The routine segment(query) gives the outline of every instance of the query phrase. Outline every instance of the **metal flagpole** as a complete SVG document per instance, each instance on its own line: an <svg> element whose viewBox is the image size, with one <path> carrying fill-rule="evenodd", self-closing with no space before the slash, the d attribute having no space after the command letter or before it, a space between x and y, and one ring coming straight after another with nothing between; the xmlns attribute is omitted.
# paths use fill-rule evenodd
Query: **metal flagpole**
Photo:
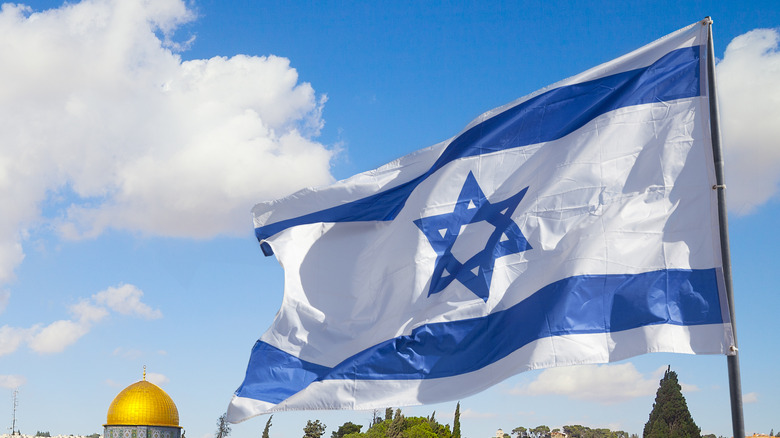
<svg viewBox="0 0 780 438"><path fill-rule="evenodd" d="M726 291L728 300L730 321L733 332L734 343L727 358L733 433L734 438L745 438L744 426L742 393L734 305L728 232L723 164L724 164L720 138L719 115L715 81L715 68L711 18L709 16L701 23L708 26L707 64L711 138L713 149L716 179L716 185L712 187L717 191L718 211L723 271Z"/></svg>

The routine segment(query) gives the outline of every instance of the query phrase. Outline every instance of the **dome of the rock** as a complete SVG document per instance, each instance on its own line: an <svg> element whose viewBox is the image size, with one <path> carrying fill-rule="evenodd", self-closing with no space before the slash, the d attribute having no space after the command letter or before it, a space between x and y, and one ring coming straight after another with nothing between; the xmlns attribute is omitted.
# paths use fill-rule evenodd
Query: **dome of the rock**
<svg viewBox="0 0 780 438"><path fill-rule="evenodd" d="M108 411L106 425L138 425L179 427L179 416L177 407L169 395L158 386L143 379L127 387L116 396L110 406Z"/></svg>
<svg viewBox="0 0 780 438"><path fill-rule="evenodd" d="M146 380L144 370L144 379L129 386L120 392L110 404L104 426L104 438L180 438L181 434L178 409L170 396L158 386Z"/></svg>

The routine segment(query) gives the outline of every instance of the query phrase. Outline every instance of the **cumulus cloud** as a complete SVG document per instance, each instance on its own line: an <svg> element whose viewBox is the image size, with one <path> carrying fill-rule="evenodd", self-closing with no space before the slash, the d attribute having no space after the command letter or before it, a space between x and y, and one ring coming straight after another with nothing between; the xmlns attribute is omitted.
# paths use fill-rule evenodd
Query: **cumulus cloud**
<svg viewBox="0 0 780 438"><path fill-rule="evenodd" d="M129 284L125 284L118 287L110 287L103 291L96 294L92 297L95 302L106 306L116 312L126 315L132 315L148 319L154 319L161 318L162 314L160 310L153 309L140 301L143 294L141 290L134 286Z"/></svg>
<svg viewBox="0 0 780 438"><path fill-rule="evenodd" d="M18 328L5 325L5 326L0 327L0 358L4 355L9 354L17 350L20 345L30 339L31 335L31 330L29 329Z"/></svg>
<svg viewBox="0 0 780 438"><path fill-rule="evenodd" d="M45 354L58 353L73 344L88 332L90 328L89 324L81 321L61 320L52 323L42 328L35 328L35 333L28 342L29 347L35 352Z"/></svg>
<svg viewBox="0 0 780 438"><path fill-rule="evenodd" d="M239 56L183 61L177 51L192 41L193 35L182 35L183 44L175 42L181 25L196 19L183 0L86 0L37 13L20 4L3 4L0 13L0 109L0 196L4 201L4 213L0 219L0 284L9 280L24 257L24 237L37 229L57 229L67 238L96 237L109 227L155 235L202 238L243 233L252 225L248 211L258 201L279 197L305 186L329 183L332 151L315 140L323 124L321 112L325 99L299 78L287 59L273 56Z"/></svg>
<svg viewBox="0 0 780 438"><path fill-rule="evenodd" d="M746 403L757 403L759 399L758 395L759 394L755 392L751 392L749 393L743 394L743 402Z"/></svg>
<svg viewBox="0 0 780 438"><path fill-rule="evenodd" d="M26 383L26 377L19 375L0 375L0 387L10 389L14 389L19 387Z"/></svg>
<svg viewBox="0 0 780 438"><path fill-rule="evenodd" d="M543 395L547 394L562 395L575 399L591 401L606 404L612 404L621 402L631 399L655 394L660 380L656 377L662 374L666 367L661 368L648 377L643 376L631 362L622 364L588 365L554 368L547 369L541 372L534 381L522 387L514 388L510 393L518 395Z"/></svg>
<svg viewBox="0 0 780 438"><path fill-rule="evenodd" d="M83 301L71 307L71 313L76 316L77 320L86 324L98 322L107 316L108 312L105 308L94 305L86 301Z"/></svg>
<svg viewBox="0 0 780 438"><path fill-rule="evenodd" d="M780 89L780 50L778 46L780 33L773 29L757 29L737 37L727 46L722 60L718 63L716 72L720 103L723 144L725 154L728 201L729 209L738 214L748 214L777 195L780 184L780 148L777 143L780 135Z"/></svg>
<svg viewBox="0 0 780 438"><path fill-rule="evenodd" d="M21 345L25 344L32 350L40 354L49 354L61 352L75 343L92 329L94 325L106 318L112 311L122 314L148 319L162 318L162 312L140 301L144 293L135 286L127 284L116 287L110 287L105 290L93 295L90 300L82 300L68 309L74 318L55 321L47 325L37 324L29 328L21 328L6 326L0 327L0 357L15 352ZM113 354L122 354L122 350L116 349Z"/></svg>

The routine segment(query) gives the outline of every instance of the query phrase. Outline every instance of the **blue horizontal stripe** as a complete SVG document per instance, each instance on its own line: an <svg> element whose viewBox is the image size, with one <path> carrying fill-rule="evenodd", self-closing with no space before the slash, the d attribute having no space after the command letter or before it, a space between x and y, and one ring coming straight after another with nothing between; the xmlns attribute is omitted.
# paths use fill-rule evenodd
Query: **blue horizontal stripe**
<svg viewBox="0 0 780 438"><path fill-rule="evenodd" d="M699 45L672 51L648 67L629 71L586 82L560 87L536 96L468 129L450 143L444 152L429 170L411 181L365 198L302 216L281 221L256 228L255 233L258 240L262 240L292 226L321 222L385 221L395 218L412 192L423 180L450 162L461 158L520 147L558 139L575 131L600 115L624 107L700 96Z"/></svg>
<svg viewBox="0 0 780 438"><path fill-rule="evenodd" d="M575 334L594 334L623 331L649 325L668 324L685 326L723 323L715 269L701 270L664 270L632 275L587 275L571 277L548 285L513 307L478 318L429 324L417 328L409 335L388 340L356 354L332 368L304 361L259 340L252 352L245 380L237 392L239 396L277 403L300 391L314 381L336 379L386 380L391 379L405 380L449 377L477 370L500 360L526 345L543 338Z"/></svg>

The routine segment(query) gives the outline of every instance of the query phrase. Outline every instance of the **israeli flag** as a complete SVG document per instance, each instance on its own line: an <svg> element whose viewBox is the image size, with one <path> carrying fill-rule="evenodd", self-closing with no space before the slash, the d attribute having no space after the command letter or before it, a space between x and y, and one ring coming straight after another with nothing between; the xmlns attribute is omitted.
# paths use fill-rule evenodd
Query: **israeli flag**
<svg viewBox="0 0 780 438"><path fill-rule="evenodd" d="M256 235L266 255L274 254L285 269L284 300L272 326L254 345L244 381L229 404L228 417L233 423L267 412L308 409L370 409L447 401L472 395L522 371L549 367L610 362L650 352L726 354L733 343L723 279L707 92L706 47L709 22L695 23L634 52L483 114L452 139L324 188L307 189L277 201L259 204L253 209Z"/></svg>

